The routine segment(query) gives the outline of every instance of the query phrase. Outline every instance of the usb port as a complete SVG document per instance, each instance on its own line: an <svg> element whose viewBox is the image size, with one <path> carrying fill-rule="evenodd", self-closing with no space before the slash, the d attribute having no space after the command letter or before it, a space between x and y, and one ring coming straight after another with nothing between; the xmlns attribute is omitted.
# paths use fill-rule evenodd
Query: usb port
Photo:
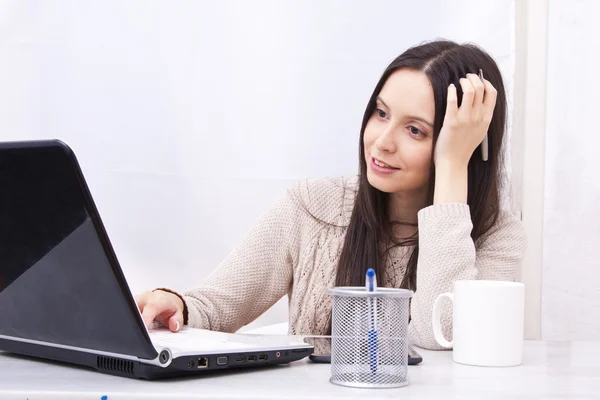
<svg viewBox="0 0 600 400"><path fill-rule="evenodd" d="M208 357L202 357L198 359L197 368L200 369L204 368L208 368L209 364L209 360Z"/></svg>
<svg viewBox="0 0 600 400"><path fill-rule="evenodd" d="M263 354L262 354L258 356L258 360L261 361L266 361L267 359L267 355Z"/></svg>
<svg viewBox="0 0 600 400"><path fill-rule="evenodd" d="M252 362L256 361L256 356L248 356L247 358L248 362Z"/></svg>
<svg viewBox="0 0 600 400"><path fill-rule="evenodd" d="M217 365L226 365L228 362L228 357L226 356L222 356L217 358Z"/></svg>
<svg viewBox="0 0 600 400"><path fill-rule="evenodd" d="M235 363L243 363L245 361L245 357L243 356L239 357L237 357L235 361L237 362Z"/></svg>

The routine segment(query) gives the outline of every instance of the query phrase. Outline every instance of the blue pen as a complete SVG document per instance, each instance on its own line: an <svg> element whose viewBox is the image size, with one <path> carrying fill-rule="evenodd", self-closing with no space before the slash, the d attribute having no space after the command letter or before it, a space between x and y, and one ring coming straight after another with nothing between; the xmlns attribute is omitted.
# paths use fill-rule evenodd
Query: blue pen
<svg viewBox="0 0 600 400"><path fill-rule="evenodd" d="M377 371L377 349L378 345L377 322L377 312L376 299L373 297L368 298L369 308L370 327L368 331L368 341L369 359L370 369L373 374ZM372 268L369 268L366 274L365 288L368 292L372 292L376 291L377 287L375 272Z"/></svg>

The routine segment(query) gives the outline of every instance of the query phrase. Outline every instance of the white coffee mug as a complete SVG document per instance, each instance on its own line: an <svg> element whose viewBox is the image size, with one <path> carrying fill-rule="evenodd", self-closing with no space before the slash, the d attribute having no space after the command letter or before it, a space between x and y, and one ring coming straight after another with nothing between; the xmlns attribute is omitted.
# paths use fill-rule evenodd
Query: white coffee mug
<svg viewBox="0 0 600 400"><path fill-rule="evenodd" d="M447 348L453 348L453 358L456 363L477 366L491 366L496 367L520 365L522 363L524 316L524 284L515 282L474 280L458 280L453 283L453 293L443 293L438 296L434 304L432 321L435 338L440 345ZM449 341L444 338L440 320L444 297L450 299L453 303L453 340Z"/></svg>

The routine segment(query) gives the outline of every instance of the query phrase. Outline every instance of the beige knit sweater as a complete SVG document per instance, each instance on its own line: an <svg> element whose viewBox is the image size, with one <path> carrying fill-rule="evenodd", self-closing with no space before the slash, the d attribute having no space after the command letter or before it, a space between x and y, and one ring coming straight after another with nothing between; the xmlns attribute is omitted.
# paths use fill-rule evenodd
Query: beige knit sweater
<svg viewBox="0 0 600 400"><path fill-rule="evenodd" d="M357 178L338 179L307 180L296 185L271 206L239 245L200 286L186 291L183 296L188 310L188 324L193 327L229 332L233 332L254 320L285 295L289 295L289 334L324 335L328 328L328 316L331 312L331 299L328 291L334 284L337 265L350 217L357 188ZM514 280L525 249L525 237L520 221L509 212L502 212L495 226L475 244L470 236L472 225L468 204L442 204L424 208L418 214L419 243L420 249L417 270L417 290L411 301L411 318L409 333L411 341L418 346L430 349L441 349L434 339L431 322L433 302L440 293L450 291L454 280L467 279ZM405 272L406 264L413 247L397 247L392 250L391 259L383 276L378 277L379 286L399 287ZM451 337L452 310L448 305L442 315L443 328L447 338Z"/></svg>

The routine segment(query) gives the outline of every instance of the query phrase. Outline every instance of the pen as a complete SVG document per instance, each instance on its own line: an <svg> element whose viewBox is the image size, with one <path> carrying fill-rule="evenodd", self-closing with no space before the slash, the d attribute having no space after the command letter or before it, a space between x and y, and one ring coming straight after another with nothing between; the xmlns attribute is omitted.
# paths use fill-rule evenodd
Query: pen
<svg viewBox="0 0 600 400"><path fill-rule="evenodd" d="M488 137L487 132L486 134L483 141L481 145L481 153L483 161L488 161ZM484 80L483 73L482 69L479 69L479 77L483 83Z"/></svg>
<svg viewBox="0 0 600 400"><path fill-rule="evenodd" d="M368 332L368 341L369 359L370 369L373 374L377 371L377 349L378 345L377 324L377 311L376 298L372 297L368 297L370 325ZM377 286L375 271L371 268L369 268L366 274L365 287L366 285L366 291L371 292L376 292Z"/></svg>

